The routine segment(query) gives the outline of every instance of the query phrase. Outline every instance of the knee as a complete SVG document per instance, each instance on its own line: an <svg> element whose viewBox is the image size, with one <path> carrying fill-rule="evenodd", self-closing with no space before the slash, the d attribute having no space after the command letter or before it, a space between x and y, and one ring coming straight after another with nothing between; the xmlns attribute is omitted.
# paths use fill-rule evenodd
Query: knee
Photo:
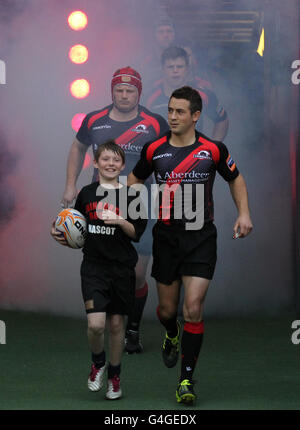
<svg viewBox="0 0 300 430"><path fill-rule="evenodd" d="M105 330L105 325L100 323L93 323L93 322L88 324L88 330L89 334L93 335L94 336L99 336L103 334Z"/></svg>
<svg viewBox="0 0 300 430"><path fill-rule="evenodd" d="M202 307L200 304L194 303L188 303L183 305L183 314L185 321L189 321L194 322L200 321L202 318Z"/></svg>
<svg viewBox="0 0 300 430"><path fill-rule="evenodd" d="M177 306L176 306L171 303L163 303L165 304L160 304L158 308L157 309L157 313L159 318L165 320L171 319L172 318L176 315L177 311Z"/></svg>
<svg viewBox="0 0 300 430"><path fill-rule="evenodd" d="M124 328L123 318L121 317L115 318L111 317L109 328L110 334L115 335L121 332Z"/></svg>

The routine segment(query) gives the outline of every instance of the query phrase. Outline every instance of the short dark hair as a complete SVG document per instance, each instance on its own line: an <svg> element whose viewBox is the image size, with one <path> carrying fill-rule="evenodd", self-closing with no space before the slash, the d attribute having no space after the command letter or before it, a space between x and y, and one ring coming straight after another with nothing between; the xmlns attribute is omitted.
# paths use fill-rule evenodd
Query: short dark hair
<svg viewBox="0 0 300 430"><path fill-rule="evenodd" d="M99 145L95 153L94 159L97 162L100 156L104 150L108 150L113 152L117 154L122 158L123 164L125 164L125 153L123 149L118 145L116 144L115 140L111 139Z"/></svg>
<svg viewBox="0 0 300 430"><path fill-rule="evenodd" d="M185 86L175 90L171 95L170 99L173 97L177 99L184 99L189 101L190 103L190 108L191 114L195 113L197 111L202 111L202 99L198 91L195 89L189 86Z"/></svg>
<svg viewBox="0 0 300 430"><path fill-rule="evenodd" d="M162 54L161 59L161 64L164 65L166 61L171 59L173 60L179 58L184 58L185 62L188 67L189 63L189 58L187 53L186 50L180 47L175 46L171 46L171 47L165 49Z"/></svg>

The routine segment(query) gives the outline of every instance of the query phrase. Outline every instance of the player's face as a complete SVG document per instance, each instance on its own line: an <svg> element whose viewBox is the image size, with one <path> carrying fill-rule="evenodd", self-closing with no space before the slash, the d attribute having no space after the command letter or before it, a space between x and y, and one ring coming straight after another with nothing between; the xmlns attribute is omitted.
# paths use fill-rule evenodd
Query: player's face
<svg viewBox="0 0 300 430"><path fill-rule="evenodd" d="M112 151L104 149L100 155L97 161L94 161L94 167L98 169L100 180L105 181L113 181L117 179L120 173L124 168L125 166L122 159L120 155Z"/></svg>
<svg viewBox="0 0 300 430"><path fill-rule="evenodd" d="M200 116L200 110L191 115L190 105L190 101L183 99L177 99L173 97L169 100L168 113L168 122L171 130L173 134L178 135L183 135L195 127L195 125L198 120Z"/></svg>
<svg viewBox="0 0 300 430"><path fill-rule="evenodd" d="M137 105L139 101L139 94L137 88L134 86L123 84L119 84L114 86L113 91L113 101L114 105L120 112L127 113L132 111Z"/></svg>
<svg viewBox="0 0 300 430"><path fill-rule="evenodd" d="M165 49L169 47L174 40L175 36L175 34L173 28L167 25L166 26L162 26L158 27L155 34L158 45L163 49Z"/></svg>
<svg viewBox="0 0 300 430"><path fill-rule="evenodd" d="M188 70L188 67L186 63L184 58L178 57L180 58L166 60L164 65L163 68L165 78L167 83L170 87L175 89L180 87L184 85Z"/></svg>

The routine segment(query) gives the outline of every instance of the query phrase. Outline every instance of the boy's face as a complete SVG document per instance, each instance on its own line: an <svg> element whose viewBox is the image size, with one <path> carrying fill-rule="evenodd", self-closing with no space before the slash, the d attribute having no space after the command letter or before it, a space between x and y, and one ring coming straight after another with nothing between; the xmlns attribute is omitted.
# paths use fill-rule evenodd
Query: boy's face
<svg viewBox="0 0 300 430"><path fill-rule="evenodd" d="M110 150L105 149L100 155L97 161L94 160L94 167L98 169L100 179L110 181L118 178L120 172L124 169L125 165L123 162L122 157L118 154Z"/></svg>

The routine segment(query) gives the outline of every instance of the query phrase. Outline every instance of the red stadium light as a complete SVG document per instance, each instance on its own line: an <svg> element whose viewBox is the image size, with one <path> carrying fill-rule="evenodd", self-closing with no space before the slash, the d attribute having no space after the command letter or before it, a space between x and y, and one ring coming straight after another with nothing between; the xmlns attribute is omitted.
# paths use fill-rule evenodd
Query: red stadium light
<svg viewBox="0 0 300 430"><path fill-rule="evenodd" d="M85 113L78 113L74 115L71 122L72 129L77 132L79 129L86 115Z"/></svg>
<svg viewBox="0 0 300 430"><path fill-rule="evenodd" d="M69 51L69 57L72 62L77 64L81 64L85 63L88 59L88 54L89 56L88 50L86 47L86 46L79 44L72 46Z"/></svg>
<svg viewBox="0 0 300 430"><path fill-rule="evenodd" d="M85 79L76 79L78 80L74 80L70 85L70 91L73 97L81 99L86 97L89 95L90 91L90 86L89 82Z"/></svg>
<svg viewBox="0 0 300 430"><path fill-rule="evenodd" d="M80 11L73 11L68 17L68 23L72 30L79 31L84 29L87 25L88 21L87 16L84 12Z"/></svg>

